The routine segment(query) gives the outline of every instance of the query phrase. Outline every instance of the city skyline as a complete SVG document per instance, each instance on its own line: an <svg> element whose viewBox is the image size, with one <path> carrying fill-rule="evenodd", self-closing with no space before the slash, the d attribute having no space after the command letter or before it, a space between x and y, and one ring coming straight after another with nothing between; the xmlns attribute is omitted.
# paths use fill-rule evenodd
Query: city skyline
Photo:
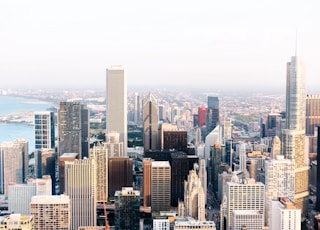
<svg viewBox="0 0 320 230"><path fill-rule="evenodd" d="M316 24L320 16L316 11L318 2L289 1L275 2L257 2L250 0L227 3L220 2L215 5L210 1L205 1L200 4L188 1L152 3L145 1L139 3L127 1L123 4L115 1L88 3L75 1L65 2L45 3L40 1L29 2L4 0L0 4L0 28L3 32L0 38L0 74L5 80L1 85L10 87L53 86L57 87L70 86L105 86L105 70L109 65L120 64L128 71L128 86L145 85L190 85L197 86L206 85L221 86L233 84L243 86L281 86L285 84L283 63L287 62L287 57L294 55L296 44L296 33L298 29L298 43L299 51L307 66L307 89L320 83L317 63L320 53L320 47L316 44L320 37ZM48 79L55 79L49 83Z"/></svg>

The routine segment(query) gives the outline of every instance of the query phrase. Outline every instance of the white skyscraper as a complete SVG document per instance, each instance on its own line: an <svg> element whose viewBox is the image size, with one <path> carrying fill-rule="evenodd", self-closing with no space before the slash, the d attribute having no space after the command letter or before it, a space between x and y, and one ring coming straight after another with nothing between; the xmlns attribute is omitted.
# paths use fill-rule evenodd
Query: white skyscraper
<svg viewBox="0 0 320 230"><path fill-rule="evenodd" d="M305 66L298 56L291 57L291 62L287 62L286 101L286 128L282 132L282 154L285 158L293 160L295 163L295 197L294 201L299 208L301 208L302 214L305 215L307 211L309 190L308 189L308 173L309 169L308 164L308 157L305 150L305 133L306 111L306 96L305 73Z"/></svg>
<svg viewBox="0 0 320 230"><path fill-rule="evenodd" d="M270 230L300 230L301 228L301 210L297 208L295 204L287 198L279 198L281 199L273 200L271 202L271 207Z"/></svg>
<svg viewBox="0 0 320 230"><path fill-rule="evenodd" d="M287 197L292 200L294 199L295 191L294 187L295 177L294 171L295 167L294 161L288 159L284 159L284 156L277 155L275 160L265 160L265 175L266 197L266 225L270 225L270 203L271 199L275 199L279 197Z"/></svg>
<svg viewBox="0 0 320 230"><path fill-rule="evenodd" d="M76 230L80 226L96 226L96 173L96 163L94 159L81 159L83 160L65 161L65 193L70 197L71 203L71 229Z"/></svg>
<svg viewBox="0 0 320 230"><path fill-rule="evenodd" d="M231 182L227 182L227 201L226 218L227 222L226 224L227 230L232 230L233 210L250 210L257 211L263 214L264 218L265 208L265 188L264 184L260 182L255 182L252 178L245 181L239 181L238 177L235 175Z"/></svg>
<svg viewBox="0 0 320 230"><path fill-rule="evenodd" d="M124 142L124 152L126 157L127 151L127 80L125 72L122 66L112 66L107 69L106 83L106 87L107 117L107 134L114 131L120 133L120 142Z"/></svg>
<svg viewBox="0 0 320 230"><path fill-rule="evenodd" d="M206 160L204 159L199 159L199 170L198 175L201 182L202 187L204 192L205 200L206 203L207 201L207 195L206 197L207 191L207 177L206 164Z"/></svg>
<svg viewBox="0 0 320 230"><path fill-rule="evenodd" d="M106 134L106 142L103 142L103 145L106 150L107 148L108 157L124 157L125 152L123 151L127 148L124 148L124 143L122 142L120 142L120 134L116 132L111 132Z"/></svg>
<svg viewBox="0 0 320 230"><path fill-rule="evenodd" d="M239 149L239 157L240 163L239 161L240 171L243 171L241 172L246 173L247 169L246 168L246 164L247 156L246 149L246 145L245 143L241 143Z"/></svg>

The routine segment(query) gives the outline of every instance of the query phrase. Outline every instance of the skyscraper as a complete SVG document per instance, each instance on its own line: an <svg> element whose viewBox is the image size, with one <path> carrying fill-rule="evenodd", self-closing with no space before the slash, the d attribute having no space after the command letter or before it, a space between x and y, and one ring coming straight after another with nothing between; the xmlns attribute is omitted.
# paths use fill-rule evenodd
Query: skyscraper
<svg viewBox="0 0 320 230"><path fill-rule="evenodd" d="M154 96L150 93L149 93L147 97L144 101L143 110L143 124L144 134L143 138L144 144L144 151L146 152L150 150L159 150L158 127L158 104Z"/></svg>
<svg viewBox="0 0 320 230"><path fill-rule="evenodd" d="M231 182L227 182L227 206L226 211L227 211L226 215L227 215L226 221L227 221L226 225L228 230L232 229L233 211L236 210L251 210L258 211L264 215L265 209L265 188L264 184L260 182L256 182L252 179L247 180L246 183L240 183L236 175L235 175Z"/></svg>
<svg viewBox="0 0 320 230"><path fill-rule="evenodd" d="M115 229L132 230L139 230L140 224L140 192L135 190L134 191L132 187L126 187L119 191L116 191L115 196Z"/></svg>
<svg viewBox="0 0 320 230"><path fill-rule="evenodd" d="M208 108L203 106L202 107L198 107L198 127L202 127L202 126L206 125L206 119Z"/></svg>
<svg viewBox="0 0 320 230"><path fill-rule="evenodd" d="M114 132L118 132L120 135L120 142L124 142L124 155L127 156L127 95L127 80L125 72L122 66L112 66L106 70L106 93L107 111L106 116L107 114L107 133Z"/></svg>
<svg viewBox="0 0 320 230"><path fill-rule="evenodd" d="M143 206L146 207L150 207L151 205L151 162L154 161L150 158L144 158L143 163Z"/></svg>
<svg viewBox="0 0 320 230"><path fill-rule="evenodd" d="M208 134L213 130L214 130L217 125L219 125L219 99L218 97L208 96L208 104L207 119L206 123L207 129L207 134Z"/></svg>
<svg viewBox="0 0 320 230"><path fill-rule="evenodd" d="M97 185L96 190L97 202L104 203L102 202L107 202L108 196L108 152L105 146L94 146L90 151L90 159L94 159L96 162L96 169Z"/></svg>
<svg viewBox="0 0 320 230"><path fill-rule="evenodd" d="M288 159L295 161L295 197L294 201L301 210L302 215L305 216L307 212L308 198L309 193L308 190L308 157L305 151L305 133L306 111L306 96L305 73L305 68L303 63L298 56L293 56L287 64L286 100L286 128L282 132L282 154Z"/></svg>
<svg viewBox="0 0 320 230"><path fill-rule="evenodd" d="M134 95L134 121L136 124L140 122L141 118L140 120L141 113L140 98L139 93L136 92Z"/></svg>
<svg viewBox="0 0 320 230"><path fill-rule="evenodd" d="M58 139L58 150L59 156L65 153L78 153L80 159L89 156L89 114L88 110L84 105L79 102L60 102L60 106L58 112L58 128L59 132Z"/></svg>
<svg viewBox="0 0 320 230"><path fill-rule="evenodd" d="M96 163L94 159L81 159L83 160L67 161L65 163L65 185L66 193L69 197L71 202L71 229L78 229L79 226L96 226L97 219L96 214Z"/></svg>
<svg viewBox="0 0 320 230"><path fill-rule="evenodd" d="M320 125L320 95L307 95L306 98L306 135L311 136L313 136L315 127L316 127Z"/></svg>
<svg viewBox="0 0 320 230"><path fill-rule="evenodd" d="M13 183L22 184L24 180L25 170L28 166L26 164L26 158L28 161L28 151L25 151L25 144L27 145L28 143L21 140L16 140L14 143L10 142L5 142L0 145L0 194L8 195L8 187L9 183Z"/></svg>
<svg viewBox="0 0 320 230"><path fill-rule="evenodd" d="M54 118L54 113L49 111L39 111L34 113L34 124L35 124L34 128L35 136L35 149L50 148L55 148L55 139Z"/></svg>
<svg viewBox="0 0 320 230"><path fill-rule="evenodd" d="M168 211L170 210L171 190L171 167L168 161L152 161L151 164L151 208L152 212Z"/></svg>

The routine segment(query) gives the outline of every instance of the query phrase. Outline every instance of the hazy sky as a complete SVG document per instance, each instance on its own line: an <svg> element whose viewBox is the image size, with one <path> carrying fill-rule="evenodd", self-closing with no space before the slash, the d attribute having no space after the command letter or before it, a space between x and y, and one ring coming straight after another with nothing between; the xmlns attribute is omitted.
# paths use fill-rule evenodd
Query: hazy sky
<svg viewBox="0 0 320 230"><path fill-rule="evenodd" d="M65 87L96 86L105 86L106 67L116 64L122 64L127 71L128 85L172 85L176 84L189 85L247 85L260 87L265 84L285 86L286 63L295 53L296 33L298 29L298 51L306 64L307 74L307 85L320 88L320 12L320 1L316 0L301 1L273 0L264 1L252 0L215 1L211 0L190 1L186 0L91 0L57 0L53 1L41 0L0 0L0 87L18 85L27 87L49 85Z"/></svg>

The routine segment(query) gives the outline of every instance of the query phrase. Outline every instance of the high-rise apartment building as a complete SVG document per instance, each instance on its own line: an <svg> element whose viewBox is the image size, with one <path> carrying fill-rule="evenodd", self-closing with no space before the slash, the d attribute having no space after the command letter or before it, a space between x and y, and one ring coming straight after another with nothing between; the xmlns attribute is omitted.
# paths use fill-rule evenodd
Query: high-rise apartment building
<svg viewBox="0 0 320 230"><path fill-rule="evenodd" d="M284 198L275 199L271 201L271 207L270 230L300 230L301 228L301 211L300 209L296 207L295 203L293 202L289 199L284 197Z"/></svg>
<svg viewBox="0 0 320 230"><path fill-rule="evenodd" d="M51 148L55 148L55 130L54 117L54 113L50 111L39 111L34 113L34 119L35 145L35 149L39 149L46 148L46 149Z"/></svg>
<svg viewBox="0 0 320 230"><path fill-rule="evenodd" d="M96 216L96 205L97 207L96 198L96 163L94 159L81 159L83 160L67 161L65 163L65 193L69 196L71 203L71 229L78 229L79 226L96 226L97 219Z"/></svg>
<svg viewBox="0 0 320 230"><path fill-rule="evenodd" d="M25 178L26 173L28 168L28 148L27 150L28 142L23 139L17 139L14 143L10 142L3 142L0 146L0 194L8 195L8 187L9 183L13 183L22 184Z"/></svg>
<svg viewBox="0 0 320 230"><path fill-rule="evenodd" d="M208 134L213 130L214 130L217 125L219 125L219 98L217 97L212 96L208 96L208 104L207 119L206 123L207 129L207 134Z"/></svg>
<svg viewBox="0 0 320 230"><path fill-rule="evenodd" d="M58 112L58 150L59 156L65 153L78 153L80 159L84 157L88 158L89 154L89 114L88 110L84 105L79 102L60 102L60 106Z"/></svg>
<svg viewBox="0 0 320 230"><path fill-rule="evenodd" d="M306 98L306 135L311 136L315 135L314 134L315 128L316 127L320 125L320 95L307 95Z"/></svg>
<svg viewBox="0 0 320 230"><path fill-rule="evenodd" d="M97 197L96 201L102 203L107 202L108 198L108 150L104 147L106 146L94 146L90 151L90 159L94 159L96 162L96 174L97 180L96 193L96 197Z"/></svg>
<svg viewBox="0 0 320 230"><path fill-rule="evenodd" d="M124 142L124 155L127 156L127 112L127 80L124 68L121 66L112 66L106 70L106 93L107 111L106 115L107 115L107 133L116 132L120 134L120 142Z"/></svg>
<svg viewBox="0 0 320 230"><path fill-rule="evenodd" d="M70 198L66 195L62 195L58 196L32 196L30 204L30 213L34 218L34 230L53 230L51 229L70 230L71 214L70 216L71 211L70 206Z"/></svg>
<svg viewBox="0 0 320 230"><path fill-rule="evenodd" d="M168 161L152 161L151 164L151 208L152 212L168 211L170 210L171 190L171 167Z"/></svg>
<svg viewBox="0 0 320 230"><path fill-rule="evenodd" d="M139 230L140 224L140 192L135 190L134 191L132 187L125 187L115 193L115 228L117 229L130 230Z"/></svg>
<svg viewBox="0 0 320 230"><path fill-rule="evenodd" d="M294 201L301 210L302 215L305 216L307 212L309 189L308 174L309 169L308 164L308 157L305 150L305 134L306 112L306 96L305 73L305 68L303 63L298 56L291 57L291 62L287 62L286 101L286 129L282 130L282 154L285 158L293 160L295 163L295 197Z"/></svg>
<svg viewBox="0 0 320 230"><path fill-rule="evenodd" d="M233 210L251 210L260 212L264 217L265 209L265 188L264 184L260 182L255 182L252 178L245 181L239 181L238 177L235 174L232 181L227 183L227 191L226 198L227 196L226 219L226 224L227 230L232 230Z"/></svg>
<svg viewBox="0 0 320 230"><path fill-rule="evenodd" d="M143 127L144 133L143 137L144 147L144 151L146 152L150 150L159 150L160 146L159 147L158 126L158 104L154 96L153 96L150 92L144 101L143 110Z"/></svg>

